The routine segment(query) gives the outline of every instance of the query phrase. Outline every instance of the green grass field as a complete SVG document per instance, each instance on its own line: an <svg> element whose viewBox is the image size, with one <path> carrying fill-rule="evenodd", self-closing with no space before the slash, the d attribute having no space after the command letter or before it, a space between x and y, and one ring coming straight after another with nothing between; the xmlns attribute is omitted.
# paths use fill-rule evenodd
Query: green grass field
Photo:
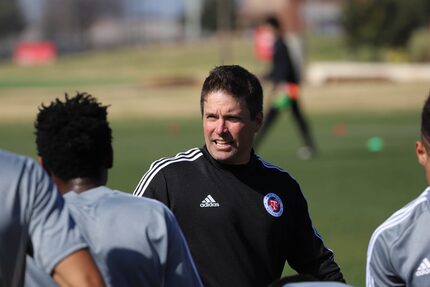
<svg viewBox="0 0 430 287"><path fill-rule="evenodd" d="M366 249L371 233L385 218L419 194L426 186L423 171L416 161L413 146L419 134L419 114L423 99L428 91L428 85L422 83L402 85L390 83L347 83L318 87L304 87L303 99L319 149L319 154L315 159L308 161L299 160L295 153L300 144L298 134L289 114L284 114L273 128L258 152L265 159L287 170L298 180L307 199L314 224L323 236L328 246L335 251L336 259L341 266L347 281L354 286L364 286ZM152 161L163 156L172 156L180 151L204 144L198 110L198 97L201 81L210 69L219 63L219 52L213 42L199 44L195 46L152 47L76 55L61 58L53 65L37 67L18 67L8 62L0 64L0 147L9 150L35 157L34 132L32 124L39 104L62 96L63 92L88 91L104 103L112 105L109 109L110 120L113 130L115 156L114 167L110 173L109 186L128 192L132 191ZM232 53L234 63L242 64L252 71L260 73L265 67L254 60L250 43L240 44L234 43ZM193 78L199 83L179 87L175 86L155 87L146 84L158 78L167 78L177 75ZM375 154L366 148L367 139L378 135L384 142L383 150ZM335 129L342 126L343 134L336 134ZM289 275L293 272L287 267L284 273Z"/></svg>

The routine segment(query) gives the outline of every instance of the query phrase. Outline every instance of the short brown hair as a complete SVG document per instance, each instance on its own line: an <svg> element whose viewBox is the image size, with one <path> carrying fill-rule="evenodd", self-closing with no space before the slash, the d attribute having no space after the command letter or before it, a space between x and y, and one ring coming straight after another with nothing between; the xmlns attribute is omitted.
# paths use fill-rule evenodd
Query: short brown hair
<svg viewBox="0 0 430 287"><path fill-rule="evenodd" d="M263 91L260 83L256 76L244 68L238 65L224 65L216 67L210 71L209 75L205 80L202 87L200 103L201 112L203 116L203 108L207 95L212 92L221 91L225 92L236 98L245 100L252 119L253 121L255 119L258 113L262 112L263 106Z"/></svg>

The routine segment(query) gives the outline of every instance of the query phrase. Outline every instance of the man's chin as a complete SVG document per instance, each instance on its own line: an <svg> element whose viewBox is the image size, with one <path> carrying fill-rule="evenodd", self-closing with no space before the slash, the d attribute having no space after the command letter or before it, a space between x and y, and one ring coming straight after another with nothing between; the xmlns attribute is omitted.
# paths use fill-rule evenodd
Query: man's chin
<svg viewBox="0 0 430 287"><path fill-rule="evenodd" d="M225 162L223 161L228 161L233 157L233 153L234 153L232 148L220 148L216 146L213 146L209 151L212 157L218 161Z"/></svg>

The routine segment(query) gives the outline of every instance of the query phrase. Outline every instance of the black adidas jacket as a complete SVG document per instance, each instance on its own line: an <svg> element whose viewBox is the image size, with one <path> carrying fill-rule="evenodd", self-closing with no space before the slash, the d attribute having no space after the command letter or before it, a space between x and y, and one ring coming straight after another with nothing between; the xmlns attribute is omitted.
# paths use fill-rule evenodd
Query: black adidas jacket
<svg viewBox="0 0 430 287"><path fill-rule="evenodd" d="M338 265L333 261L333 253L325 247L318 233L314 230L308 213L307 204L298 184L288 173L253 154L248 164L239 166L223 165L213 159L205 148L195 148L179 154L172 158L163 158L153 163L136 188L133 195L149 197L162 201L173 211L182 229L205 287L252 286L266 286L281 276L285 261L299 273L311 274L323 280L344 281Z"/></svg>

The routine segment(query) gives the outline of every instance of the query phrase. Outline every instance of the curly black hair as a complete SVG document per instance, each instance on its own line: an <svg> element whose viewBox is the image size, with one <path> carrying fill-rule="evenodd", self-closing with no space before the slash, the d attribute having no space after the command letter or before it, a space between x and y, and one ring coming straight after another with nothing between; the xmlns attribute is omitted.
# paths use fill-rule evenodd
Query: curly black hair
<svg viewBox="0 0 430 287"><path fill-rule="evenodd" d="M200 109L203 116L203 110L204 102L209 94L213 92L221 91L225 92L238 99L244 99L250 112L252 121L256 118L257 114L261 112L263 107L263 92L261 84L256 76L244 68L238 65L222 65L211 70L208 77L204 81L202 88L200 100Z"/></svg>
<svg viewBox="0 0 430 287"><path fill-rule="evenodd" d="M36 130L36 142L38 155L42 157L46 168L61 179L65 181L79 177L90 177L95 178L99 177L101 171L111 167L113 154L112 143L112 134L111 129L107 120L107 110L108 106L103 106L90 94L77 92L76 96L70 98L66 92L64 102L57 98L48 105L41 104L34 126Z"/></svg>

